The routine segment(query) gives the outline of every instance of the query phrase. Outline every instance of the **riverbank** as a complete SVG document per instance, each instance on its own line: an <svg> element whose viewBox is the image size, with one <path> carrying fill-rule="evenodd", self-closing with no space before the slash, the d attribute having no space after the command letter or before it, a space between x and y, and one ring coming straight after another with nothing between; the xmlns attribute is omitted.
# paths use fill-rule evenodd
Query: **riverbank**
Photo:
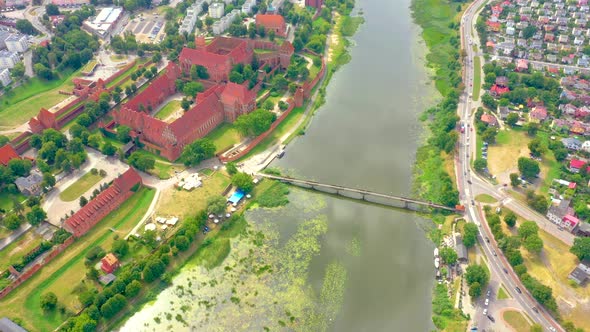
<svg viewBox="0 0 590 332"><path fill-rule="evenodd" d="M443 99L435 106L423 113L421 119L428 124L429 132L424 136L425 142L417 151L414 172L414 193L421 198L451 206L459 203L458 194L453 176L454 169L453 165L454 149L457 138L455 127L458 118L456 114L458 98L458 91L461 87L460 71L461 67L459 50L460 46L459 29L460 16L466 5L438 0L412 0L412 9L414 20L422 29L422 36L428 51L426 58L426 65L433 73L432 78L438 91ZM448 295L448 287L443 284L437 284L433 291L433 307L432 320L439 331L465 331L470 320L462 314L461 309L455 309ZM430 237L437 247L443 235L441 230L433 228ZM442 215L434 215L432 219L439 226L446 220Z"/></svg>

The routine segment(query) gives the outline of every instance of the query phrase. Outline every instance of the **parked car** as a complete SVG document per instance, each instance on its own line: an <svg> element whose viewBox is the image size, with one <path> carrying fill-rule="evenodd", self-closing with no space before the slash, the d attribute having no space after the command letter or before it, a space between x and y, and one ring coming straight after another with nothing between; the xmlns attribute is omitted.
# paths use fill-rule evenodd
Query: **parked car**
<svg viewBox="0 0 590 332"><path fill-rule="evenodd" d="M485 301L485 306L488 306L489 304L489 298L486 298Z"/></svg>
<svg viewBox="0 0 590 332"><path fill-rule="evenodd" d="M483 315L487 315L487 308L484 308L483 313Z"/></svg>
<svg viewBox="0 0 590 332"><path fill-rule="evenodd" d="M520 295L522 293L521 289L519 287L515 287L515 289Z"/></svg>
<svg viewBox="0 0 590 332"><path fill-rule="evenodd" d="M503 268L503 271L507 274L508 274L508 270L505 268Z"/></svg>
<svg viewBox="0 0 590 332"><path fill-rule="evenodd" d="M485 237L486 242L489 243L490 243L490 241L489 237Z"/></svg>
<svg viewBox="0 0 590 332"><path fill-rule="evenodd" d="M532 309L535 313L539 313L539 311L537 307L532 307Z"/></svg>
<svg viewBox="0 0 590 332"><path fill-rule="evenodd" d="M487 315L487 316L490 321L495 322L495 320L491 315Z"/></svg>

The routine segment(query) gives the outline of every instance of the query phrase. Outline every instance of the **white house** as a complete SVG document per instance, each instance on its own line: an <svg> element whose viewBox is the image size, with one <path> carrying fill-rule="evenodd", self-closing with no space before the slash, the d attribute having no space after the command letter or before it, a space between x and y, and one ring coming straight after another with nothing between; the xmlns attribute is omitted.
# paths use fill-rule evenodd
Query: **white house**
<svg viewBox="0 0 590 332"><path fill-rule="evenodd" d="M6 86L10 84L12 81L9 70L6 68L2 69L0 69L0 81L2 84L2 86Z"/></svg>
<svg viewBox="0 0 590 332"><path fill-rule="evenodd" d="M27 51L29 47L28 38L24 35L19 35L13 34L6 38L5 43L8 50L8 51L15 52L20 52L22 53Z"/></svg>
<svg viewBox="0 0 590 332"><path fill-rule="evenodd" d="M225 5L222 3L213 3L209 5L208 12L209 16L215 19L219 19L219 18L223 17L224 13L224 9Z"/></svg>
<svg viewBox="0 0 590 332"><path fill-rule="evenodd" d="M13 68L17 62L18 63L20 59L17 53L4 50L0 52L0 68Z"/></svg>

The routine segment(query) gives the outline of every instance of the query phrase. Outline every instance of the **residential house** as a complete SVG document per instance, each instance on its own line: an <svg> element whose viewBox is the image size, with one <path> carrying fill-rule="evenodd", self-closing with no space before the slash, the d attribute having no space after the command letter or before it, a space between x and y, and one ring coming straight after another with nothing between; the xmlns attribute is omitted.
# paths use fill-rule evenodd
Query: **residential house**
<svg viewBox="0 0 590 332"><path fill-rule="evenodd" d="M0 87L5 87L9 85L12 81L9 69L7 68L3 68L5 69L0 69L0 83L2 84Z"/></svg>
<svg viewBox="0 0 590 332"><path fill-rule="evenodd" d="M457 253L458 258L458 262L463 263L467 263L468 261L468 255L466 246L463 244L461 236L458 232L455 235L455 249Z"/></svg>
<svg viewBox="0 0 590 332"><path fill-rule="evenodd" d="M586 222L579 222L577 226L572 232L574 235L584 237L590 237L590 223Z"/></svg>
<svg viewBox="0 0 590 332"><path fill-rule="evenodd" d="M481 121L485 123L489 126L498 126L498 122L495 116L485 113L487 114L482 114L481 119Z"/></svg>
<svg viewBox="0 0 590 332"><path fill-rule="evenodd" d="M582 144L581 148L579 148L583 151L590 153L590 141L584 141Z"/></svg>
<svg viewBox="0 0 590 332"><path fill-rule="evenodd" d="M580 285L584 284L586 280L590 277L590 260L586 259L579 263L573 271L569 274L568 279L570 279L577 283L579 285Z"/></svg>
<svg viewBox="0 0 590 332"><path fill-rule="evenodd" d="M101 269L106 273L112 273L117 269L119 268L120 264L120 263L116 256L112 253L108 253L105 257L101 259Z"/></svg>
<svg viewBox="0 0 590 332"><path fill-rule="evenodd" d="M43 177L41 173L37 170L32 170L29 176L25 177L20 177L15 180L15 183L20 192L26 196L37 196L41 194L42 188Z"/></svg>
<svg viewBox="0 0 590 332"><path fill-rule="evenodd" d="M561 222L559 225L565 229L571 232L577 225L580 221L579 219L572 215L568 214L562 218Z"/></svg>
<svg viewBox="0 0 590 332"><path fill-rule="evenodd" d="M586 163L585 161L577 159L571 159L570 161L569 168L570 172L575 173L579 173L582 168Z"/></svg>
<svg viewBox="0 0 590 332"><path fill-rule="evenodd" d="M556 205L552 204L548 211L546 215L549 220L556 224L560 224L565 216L569 214L573 214L573 209L569 206L572 200L567 199L563 199Z"/></svg>
<svg viewBox="0 0 590 332"><path fill-rule="evenodd" d="M578 139L574 138L564 138L563 140L562 138L562 142L565 147L571 150L577 151L581 149L582 148L582 144Z"/></svg>
<svg viewBox="0 0 590 332"><path fill-rule="evenodd" d="M524 59L518 59L516 63L516 71L522 72L528 70L528 61Z"/></svg>
<svg viewBox="0 0 590 332"><path fill-rule="evenodd" d="M547 110L544 106L538 106L534 107L532 111L529 114L529 120L530 122L539 123L543 121L547 118L548 115Z"/></svg>

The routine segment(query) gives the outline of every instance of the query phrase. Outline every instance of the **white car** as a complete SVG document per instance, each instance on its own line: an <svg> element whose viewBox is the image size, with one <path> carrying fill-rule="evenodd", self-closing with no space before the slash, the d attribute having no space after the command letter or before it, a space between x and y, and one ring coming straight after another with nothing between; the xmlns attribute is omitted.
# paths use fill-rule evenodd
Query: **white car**
<svg viewBox="0 0 590 332"><path fill-rule="evenodd" d="M489 298L486 298L485 301L485 306L488 306L489 304Z"/></svg>
<svg viewBox="0 0 590 332"><path fill-rule="evenodd" d="M487 308L486 308L483 310L483 314L484 316L487 315Z"/></svg>

